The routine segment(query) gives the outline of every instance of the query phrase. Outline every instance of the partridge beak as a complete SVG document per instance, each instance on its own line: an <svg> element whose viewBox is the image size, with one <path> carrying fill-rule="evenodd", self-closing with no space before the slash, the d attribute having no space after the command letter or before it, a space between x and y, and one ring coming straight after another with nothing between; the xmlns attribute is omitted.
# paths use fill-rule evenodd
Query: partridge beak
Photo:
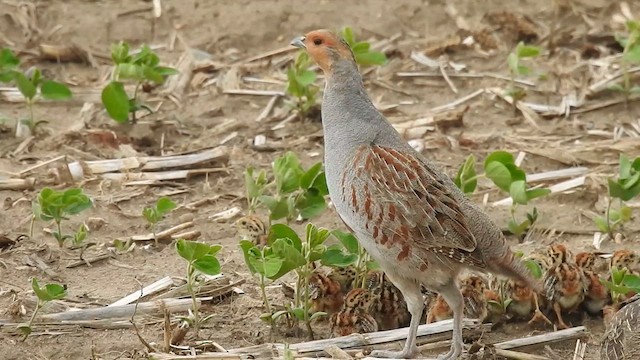
<svg viewBox="0 0 640 360"><path fill-rule="evenodd" d="M304 43L305 39L305 36L299 36L292 40L290 44L291 45L295 47L303 49L307 47L306 46Z"/></svg>

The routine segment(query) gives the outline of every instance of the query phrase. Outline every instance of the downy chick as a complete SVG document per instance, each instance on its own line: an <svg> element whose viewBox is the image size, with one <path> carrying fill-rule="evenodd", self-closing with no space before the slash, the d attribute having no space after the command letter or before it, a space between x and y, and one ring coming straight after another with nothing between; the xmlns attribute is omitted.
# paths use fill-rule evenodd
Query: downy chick
<svg viewBox="0 0 640 360"><path fill-rule="evenodd" d="M312 310L315 312L326 312L328 315L339 311L342 307L344 299L344 294L340 283L323 274L318 271L314 271L310 278L309 284L310 288L310 295Z"/></svg>
<svg viewBox="0 0 640 360"><path fill-rule="evenodd" d="M373 295L367 289L357 288L352 290L347 294L342 308L338 313L334 313L330 318L331 332L333 336L344 336L356 333L366 333L378 331L378 325L374 317L370 315L375 300Z"/></svg>
<svg viewBox="0 0 640 360"><path fill-rule="evenodd" d="M375 297L376 301L374 305L374 316L379 325L380 330L388 330L408 326L411 316L408 311L406 303L402 294L398 288L389 280L383 272L379 271L371 271L367 276L367 288Z"/></svg>

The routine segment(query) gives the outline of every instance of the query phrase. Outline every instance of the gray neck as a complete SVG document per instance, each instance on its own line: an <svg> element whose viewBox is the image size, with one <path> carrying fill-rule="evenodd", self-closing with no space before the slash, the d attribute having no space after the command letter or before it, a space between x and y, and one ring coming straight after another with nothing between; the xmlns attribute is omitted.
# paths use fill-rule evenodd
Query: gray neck
<svg viewBox="0 0 640 360"><path fill-rule="evenodd" d="M341 60L334 63L332 69L332 75L328 76L323 97L322 112L322 118L324 131L325 153L335 152L344 153L365 143L379 143L382 134L391 133L393 137L399 135L394 131L384 131L391 126L388 122L377 110L372 103L364 88L361 76L354 61Z"/></svg>

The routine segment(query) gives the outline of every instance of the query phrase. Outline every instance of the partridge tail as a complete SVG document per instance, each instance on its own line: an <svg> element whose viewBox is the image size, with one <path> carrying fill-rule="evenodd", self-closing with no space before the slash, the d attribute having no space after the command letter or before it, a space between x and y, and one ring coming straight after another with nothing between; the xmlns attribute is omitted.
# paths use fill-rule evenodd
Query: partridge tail
<svg viewBox="0 0 640 360"><path fill-rule="evenodd" d="M514 253L507 247L506 248L502 255L498 257L489 259L488 264L488 270L495 274L512 278L523 282L538 293L542 293L543 287L542 282L534 277L530 270L525 265L521 259L516 257Z"/></svg>

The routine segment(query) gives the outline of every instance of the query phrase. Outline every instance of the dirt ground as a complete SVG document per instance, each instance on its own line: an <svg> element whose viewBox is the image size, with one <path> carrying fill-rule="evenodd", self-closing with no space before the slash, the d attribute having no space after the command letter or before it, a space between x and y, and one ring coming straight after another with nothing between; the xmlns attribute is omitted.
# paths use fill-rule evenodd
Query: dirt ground
<svg viewBox="0 0 640 360"><path fill-rule="evenodd" d="M219 256L226 280L247 279L240 287L245 293L205 304L203 312L214 316L199 336L229 349L269 342L299 342L305 339L281 334L270 337L270 329L257 318L262 311L257 285L244 265L232 219L213 221L210 216L235 207L246 209L242 176L246 167L269 168L273 158L287 150L296 151L306 165L322 160L321 122L294 120L278 131L272 127L287 116L276 115L287 107L279 101L273 114L259 122L255 121L272 97L224 94L225 78L237 81L230 87L280 91L284 88L284 70L293 52L249 62L250 57L287 46L292 38L312 29L352 26L358 35L377 44L384 40L390 64L366 73L366 85L376 103L394 123L430 116L435 108L482 89L507 88L508 82L496 76L450 76L450 86L437 71L411 60L411 52L433 50L437 59L443 44L456 35L485 30L491 40L474 50L455 45L443 53L451 62L467 66L460 73L493 74L508 78L507 53L533 28L533 43L548 47L551 32L554 48L531 64L547 77L526 79L535 83L525 101L556 106L568 95L584 95L590 86L616 70L614 65L595 65L586 57L591 49L604 64L619 51L611 35L624 29L620 21L628 9L622 1L592 0L519 0L511 2L488 0L309 1L277 0L163 1L163 16L152 22L149 1L47 1L25 2L0 0L0 45L17 51L25 66L38 65L46 75L67 83L78 97L68 102L45 102L35 105L35 118L49 121L43 128L46 133L15 152L23 139L14 139L12 132L16 120L26 116L25 105L0 99L0 179L45 160L65 155L71 160L109 159L131 155L132 147L136 156L184 153L224 143L229 155L223 171L152 186L127 186L93 177L79 184L95 201L95 207L68 221L69 230L90 218L104 219L105 225L90 232L90 240L100 244L87 250L87 256L103 252L112 241L150 232L140 212L164 194L182 206L207 197L215 200L194 208L181 207L160 223L163 229L193 218L204 242L225 246ZM452 176L471 152L481 161L488 153L500 149L526 153L522 166L529 174L575 167L587 167L585 184L535 202L541 214L536 227L523 243L512 237L514 248L529 251L553 242L565 242L575 251L593 248L593 214L604 212L606 177L614 174L620 152L640 156L638 105L632 101L626 108L618 94L603 91L589 96L585 105L567 115L537 115L530 122L499 97L486 92L468 101L463 125L433 128L413 139ZM65 267L78 258L77 251L59 250L53 238L41 230L51 225L37 221L33 238L24 240L12 249L0 252L0 323L26 321L31 312L29 279L34 276L46 282L57 281L68 286L69 299L80 307L107 305L163 277L184 277L185 265L167 243L159 249L139 243L135 250L89 266ZM192 83L181 100L171 101L158 90L146 96L153 108L163 102L158 112L133 125L119 126L106 117L95 91L103 87L111 66L107 57L111 42L126 40L135 47L144 43L160 46L157 51L164 62L175 65L187 46L208 53L216 65L200 73L206 80ZM23 343L5 327L0 331L0 359L116 359L145 358L147 351L132 329L97 329L68 326L37 332ZM0 233L12 239L28 232L32 201L43 186L64 187L52 180L45 168L34 172L36 187L25 191L0 190L5 206L0 212ZM40 44L74 44L95 54L94 66L86 63L48 62L37 57ZM498 224L505 225L509 208L490 204L507 196L483 181L473 198L479 202L487 199L486 210ZM484 335L483 342L490 343L553 330L509 323ZM592 318L583 320L588 329L586 359L599 359L598 343L603 331L602 319ZM624 243L603 242L602 252L638 245L640 224L637 218L626 226ZM141 336L153 344L162 344L162 320L139 323ZM572 356L575 340L531 351L557 358ZM84 102L94 102L96 109L81 128L68 131L78 120ZM329 229L344 228L333 210L314 222ZM403 78L396 73L421 71L433 74L429 77ZM268 150L251 145L256 135L266 135ZM113 131L119 139L106 141L95 133ZM503 12L530 19L514 21L495 15ZM640 18L640 4L629 2L630 14ZM268 289L275 302L283 299L278 286ZM47 273L29 257L34 254L44 261ZM319 324L320 336L329 336L326 324ZM571 179L565 178L543 182L547 186ZM568 7L557 11L557 3L568 3ZM609 101L614 104L585 109ZM583 319L576 317L572 325L580 325ZM231 68L240 74L228 77Z"/></svg>

